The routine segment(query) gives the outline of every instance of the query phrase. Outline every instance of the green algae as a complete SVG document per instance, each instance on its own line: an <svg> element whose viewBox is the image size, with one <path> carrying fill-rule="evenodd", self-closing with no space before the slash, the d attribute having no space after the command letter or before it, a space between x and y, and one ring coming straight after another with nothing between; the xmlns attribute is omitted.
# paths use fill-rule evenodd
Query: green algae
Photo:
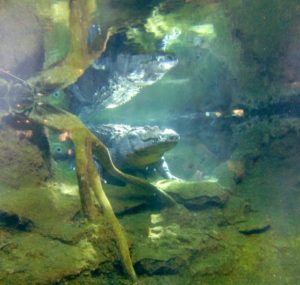
<svg viewBox="0 0 300 285"><path fill-rule="evenodd" d="M0 279L7 284L44 284L62 279L66 276L79 274L84 271L96 268L99 264L112 261L116 251L111 247L111 235L110 230L105 221L101 220L95 225L74 220L80 208L77 185L71 185L54 182L50 182L43 186L23 187L19 190L1 186L1 211L14 214L23 219L29 219L32 223L30 230L26 232L10 228L1 228L0 235L0 253L2 261Z"/></svg>
<svg viewBox="0 0 300 285"><path fill-rule="evenodd" d="M218 197L221 201L225 202L227 196L226 189L221 186L217 181L185 181L167 180L157 181L156 185L163 190L170 194L177 195L182 199L186 200L195 199L200 196L207 197Z"/></svg>

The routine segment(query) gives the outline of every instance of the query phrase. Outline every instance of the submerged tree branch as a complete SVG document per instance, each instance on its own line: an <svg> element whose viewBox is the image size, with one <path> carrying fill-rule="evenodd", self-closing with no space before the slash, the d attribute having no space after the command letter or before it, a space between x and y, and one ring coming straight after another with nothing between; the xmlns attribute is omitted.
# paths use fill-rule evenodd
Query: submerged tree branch
<svg viewBox="0 0 300 285"><path fill-rule="evenodd" d="M84 214L88 219L93 221L97 220L97 209L93 200L94 196L100 206L107 221L112 227L117 243L124 268L131 278L136 281L136 275L132 263L126 238L121 226L118 221L115 215L108 199L106 196L102 186L99 174L95 166L93 158L93 152L97 157L102 167L108 171L112 175L124 181L144 188L152 192L154 196L162 200L163 204L170 206L176 205L176 202L167 194L153 185L141 179L124 173L115 167L112 161L108 150L102 142L93 134L86 127L76 116L68 112L46 104L36 104L29 116L32 120L42 125L60 132L68 132L70 137L73 142L75 147L76 165L76 170L78 181L82 210Z"/></svg>

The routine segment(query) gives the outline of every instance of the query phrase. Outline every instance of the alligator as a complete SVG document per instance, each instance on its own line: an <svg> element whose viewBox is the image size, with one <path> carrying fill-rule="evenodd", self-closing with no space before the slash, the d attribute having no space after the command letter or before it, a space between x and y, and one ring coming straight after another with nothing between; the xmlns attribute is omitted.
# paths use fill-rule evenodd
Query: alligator
<svg viewBox="0 0 300 285"><path fill-rule="evenodd" d="M137 54L129 52L124 52L116 54L110 53L104 55L95 61L76 82L65 89L66 93L70 95L71 101L71 111L79 116L84 122L90 122L94 115L104 108L115 108L129 101L140 92L142 88L153 84L163 77L166 73L176 65L178 61L173 54L159 52L143 54Z"/></svg>
<svg viewBox="0 0 300 285"><path fill-rule="evenodd" d="M173 129L166 129L162 130L157 126L152 126L134 127L123 124L105 124L98 126L90 126L90 130L108 147L113 161L116 166L126 172L133 173L137 172L141 173L150 173L154 171L159 175L167 179L177 179L170 171L163 154L176 146L180 138L178 134ZM54 159L58 161L69 159L70 161L70 167L74 166L74 159L71 154L73 153L68 142L68 141L63 142L53 139L55 140L50 140L50 148Z"/></svg>
<svg viewBox="0 0 300 285"><path fill-rule="evenodd" d="M164 153L175 147L181 137L172 129L166 129L162 130L157 126L151 126L135 127L123 124L105 124L95 127L90 127L91 131L109 148L113 162L121 169L126 172L130 172L138 170L155 171L161 176L168 179L175 179L176 177L171 173L164 157Z"/></svg>

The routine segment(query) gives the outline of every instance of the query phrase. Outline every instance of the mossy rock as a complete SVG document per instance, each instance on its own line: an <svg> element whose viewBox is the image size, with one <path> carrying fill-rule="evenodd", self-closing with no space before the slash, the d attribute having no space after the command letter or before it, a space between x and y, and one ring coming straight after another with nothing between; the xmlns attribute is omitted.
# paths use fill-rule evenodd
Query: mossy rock
<svg viewBox="0 0 300 285"><path fill-rule="evenodd" d="M206 209L212 207L223 207L228 199L228 192L221 185L214 181L195 181L187 182L189 181L166 180L162 180L156 183L156 185L159 188L174 197L174 199L181 203L187 208L191 210L201 210Z"/></svg>
<svg viewBox="0 0 300 285"><path fill-rule="evenodd" d="M220 218L219 214L220 210L216 209L209 211L189 212L183 207L176 207L165 209L159 212L151 210L129 216L124 216L121 221L134 243L132 250L133 259L137 272L143 276L151 276L155 279L156 275L167 279L172 276L182 277L196 260L200 264L202 259L213 255L218 259L218 253L222 252L224 247L222 234L219 230L217 225ZM221 263L217 263L213 268L218 268ZM190 274L185 280L191 280ZM183 281L182 284L188 284Z"/></svg>
<svg viewBox="0 0 300 285"><path fill-rule="evenodd" d="M234 160L229 160L219 164L213 171L214 175L218 178L219 182L222 186L226 187L231 190L229 191L234 191L236 188L237 184L241 182L244 179L246 171L245 162L241 159L238 159Z"/></svg>
<svg viewBox="0 0 300 285"><path fill-rule="evenodd" d="M251 214L247 220L239 225L238 226L238 230L241 234L248 235L261 234L266 232L271 229L271 224L270 220L263 216L258 214Z"/></svg>
<svg viewBox="0 0 300 285"><path fill-rule="evenodd" d="M34 135L34 131L30 130L14 130L10 128L3 127L0 131L0 163L1 167L0 180L0 185L6 185L16 189L24 186L33 185L39 185L50 177L49 165L40 149L29 140L26 136L30 136Z"/></svg>
<svg viewBox="0 0 300 285"><path fill-rule="evenodd" d="M113 185L105 185L105 191L111 203L115 213L121 215L137 212L146 208L147 206L147 202L149 199L151 194L146 192L139 188L132 185L126 185L126 187L117 186Z"/></svg>
<svg viewBox="0 0 300 285"><path fill-rule="evenodd" d="M85 270L90 266L95 268L100 260L99 255L97 255L92 244L85 239L76 245L70 245L64 244L57 240L50 239L39 234L34 234L7 234L7 238L1 240L1 245L4 250L0 251L1 260L6 262L1 263L1 268L0 279L2 284L22 284L26 285L33 284L47 284L59 281L67 276L74 276Z"/></svg>
<svg viewBox="0 0 300 285"><path fill-rule="evenodd" d="M42 69L44 52L44 36L40 21L33 6L19 1L5 1L5 5L1 0L0 9L0 27L1 41L0 54L1 68L9 71L25 79L26 79Z"/></svg>
<svg viewBox="0 0 300 285"><path fill-rule="evenodd" d="M111 228L103 218L99 217L97 224L87 223L84 219L79 219L80 201L77 185L70 185L50 182L42 186L23 187L18 190L1 186L0 217L0 258L4 263L0 262L1 269L0 280L4 284L52 284L61 280L76 276L87 271L105 272L109 263L112 271L117 249L111 242L114 237Z"/></svg>

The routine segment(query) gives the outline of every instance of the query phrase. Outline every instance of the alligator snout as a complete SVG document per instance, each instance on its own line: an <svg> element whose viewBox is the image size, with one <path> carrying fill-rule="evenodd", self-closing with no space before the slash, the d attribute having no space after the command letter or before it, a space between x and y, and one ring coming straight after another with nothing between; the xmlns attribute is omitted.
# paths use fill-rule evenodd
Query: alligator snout
<svg viewBox="0 0 300 285"><path fill-rule="evenodd" d="M165 129L162 133L161 138L162 136L162 140L161 141L178 142L180 139L180 137L178 133L171 129Z"/></svg>

